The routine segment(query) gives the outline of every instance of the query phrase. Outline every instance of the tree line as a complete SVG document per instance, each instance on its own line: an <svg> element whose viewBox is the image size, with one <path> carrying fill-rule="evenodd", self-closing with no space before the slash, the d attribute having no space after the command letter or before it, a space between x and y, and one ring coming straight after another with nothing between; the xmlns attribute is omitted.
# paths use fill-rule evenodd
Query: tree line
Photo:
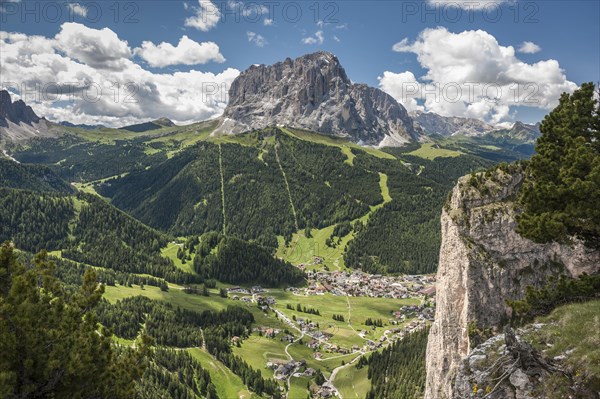
<svg viewBox="0 0 600 399"><path fill-rule="evenodd" d="M271 251L261 246L232 237L216 233L208 233L202 236L193 262L194 270L204 279L212 278L225 282L235 284L258 284L270 287L275 287L285 285L296 285L304 283L304 273L289 263L274 257Z"/></svg>
<svg viewBox="0 0 600 399"><path fill-rule="evenodd" d="M368 363L368 377L371 381L371 388L365 398L370 399L383 399L387 398L404 399L418 399L422 397L425 386L425 359L427 340L429 329L423 329L406 336L380 352L373 352L367 361L358 362L357 367L363 367Z"/></svg>

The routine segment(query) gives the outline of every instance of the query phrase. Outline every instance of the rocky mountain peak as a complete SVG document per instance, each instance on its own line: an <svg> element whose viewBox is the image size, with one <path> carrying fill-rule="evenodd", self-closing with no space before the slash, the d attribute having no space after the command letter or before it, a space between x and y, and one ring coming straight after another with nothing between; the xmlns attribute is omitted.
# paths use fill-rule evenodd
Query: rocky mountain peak
<svg viewBox="0 0 600 399"><path fill-rule="evenodd" d="M8 121L17 124L24 123L30 125L33 123L38 123L41 118L37 116L31 107L26 105L22 100L12 101L10 94L7 90L0 90L0 126L8 127Z"/></svg>
<svg viewBox="0 0 600 399"><path fill-rule="evenodd" d="M25 141L37 137L55 137L61 133L53 128L51 124L44 118L37 116L31 107L21 100L12 101L10 93L5 90L0 90L0 148L3 148L6 143Z"/></svg>
<svg viewBox="0 0 600 399"><path fill-rule="evenodd" d="M358 142L373 145L401 145L419 137L406 110L392 97L380 90L363 84L353 84L336 56L327 52L321 51L292 59L288 58L271 66L259 65L251 66L234 80L229 91L229 103L224 113L222 122L215 132L222 134L233 134L274 125L294 127L312 130L320 133L346 137Z"/></svg>

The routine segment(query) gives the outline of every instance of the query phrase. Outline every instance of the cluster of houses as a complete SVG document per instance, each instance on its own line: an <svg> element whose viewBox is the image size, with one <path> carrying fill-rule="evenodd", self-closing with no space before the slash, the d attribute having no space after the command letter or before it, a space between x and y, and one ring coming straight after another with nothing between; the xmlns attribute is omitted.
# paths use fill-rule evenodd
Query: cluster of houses
<svg viewBox="0 0 600 399"><path fill-rule="evenodd" d="M291 376L298 377L304 377L302 376L311 377L316 374L316 370L312 368L306 366L306 360L300 360L296 361L292 360L288 361L275 359L271 359L266 364L267 368L274 369L274 378L280 380L285 380Z"/></svg>
<svg viewBox="0 0 600 399"><path fill-rule="evenodd" d="M303 362L302 360L297 362L293 360L289 361L284 361L275 359L267 362L266 366L269 368L274 370L274 378L278 380L285 380L293 374L300 368L300 363Z"/></svg>
<svg viewBox="0 0 600 399"><path fill-rule="evenodd" d="M319 389L317 393L317 397L322 398L330 398L338 395L337 391L333 385L328 381L326 381Z"/></svg>
<svg viewBox="0 0 600 399"><path fill-rule="evenodd" d="M274 378L278 380L283 381L292 376L297 377L313 377L318 372L314 369L306 366L306 362L303 360L296 361L292 360L289 361L273 359L266 363L267 368L274 370ZM337 391L333 385L328 381L327 381L321 385L316 393L317 397L322 398L329 398L337 396Z"/></svg>
<svg viewBox="0 0 600 399"><path fill-rule="evenodd" d="M282 331L279 329L264 326L260 326L258 327L254 327L252 331L257 333L267 338L275 338Z"/></svg>
<svg viewBox="0 0 600 399"><path fill-rule="evenodd" d="M260 286L254 286L250 288L247 288L236 286L227 289L229 293L248 294L246 295L256 294L260 294L265 292L267 291Z"/></svg>
<svg viewBox="0 0 600 399"><path fill-rule="evenodd" d="M396 322L400 323L406 320L415 318L419 320L428 321L433 321L435 313L435 308L431 302L427 302L419 305L406 305L401 307L399 311L394 312L394 317L396 318Z"/></svg>
<svg viewBox="0 0 600 399"><path fill-rule="evenodd" d="M308 285L303 291L308 295L323 295L327 292L339 296L355 296L389 298L407 298L435 294L435 275L411 275L395 276L373 275L358 271L336 271L332 272L320 271L307 271ZM303 289L291 288L288 290L300 294Z"/></svg>
<svg viewBox="0 0 600 399"><path fill-rule="evenodd" d="M389 338L391 341L395 341L401 339L410 334L422 329L426 327L428 323L424 320L415 319L408 324L400 328L393 329L389 331L393 335Z"/></svg>

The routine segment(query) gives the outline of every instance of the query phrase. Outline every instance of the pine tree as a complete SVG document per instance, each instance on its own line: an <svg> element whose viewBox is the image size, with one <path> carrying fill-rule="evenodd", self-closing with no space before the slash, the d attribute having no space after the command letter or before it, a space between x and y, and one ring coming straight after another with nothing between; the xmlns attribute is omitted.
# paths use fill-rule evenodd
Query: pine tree
<svg viewBox="0 0 600 399"><path fill-rule="evenodd" d="M128 398L134 397L134 383L143 373L142 361L147 352L149 344L145 336L139 351L125 350L118 356L111 342L111 333L103 328L98 329L98 323L93 311L103 295L104 287L97 284L95 271L91 270L85 272L81 286L74 294L68 294L55 276L55 264L48 260L45 251L37 255L32 268L27 268L17 260L11 244L5 243L0 249L0 354L0 397L7 398L51 397Z"/></svg>
<svg viewBox="0 0 600 399"><path fill-rule="evenodd" d="M600 248L600 172L600 108L598 100L594 99L594 84L586 83L571 95L565 93L561 96L559 104L543 121L540 128L542 135L537 141L536 150L537 154L533 156L527 169L530 178L525 183L521 200L524 210L518 219L518 230L520 234L537 242L570 242L573 236L582 239L588 246Z"/></svg>

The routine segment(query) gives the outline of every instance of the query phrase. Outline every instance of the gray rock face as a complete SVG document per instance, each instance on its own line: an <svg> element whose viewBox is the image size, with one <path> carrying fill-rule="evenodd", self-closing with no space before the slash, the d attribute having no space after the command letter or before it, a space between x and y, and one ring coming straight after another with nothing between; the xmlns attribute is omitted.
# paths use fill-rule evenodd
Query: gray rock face
<svg viewBox="0 0 600 399"><path fill-rule="evenodd" d="M5 89L0 92L0 148L4 148L7 143L12 143L25 141L37 137L55 137L61 134L59 130L52 124L45 119L37 116L30 106L28 106L21 100L12 102L10 94Z"/></svg>
<svg viewBox="0 0 600 399"><path fill-rule="evenodd" d="M13 103L10 95L8 91L2 90L0 93L0 126L4 127L8 127L8 121L18 124L23 123L30 125L39 122L41 118L37 116L30 106L27 106L22 100L18 100Z"/></svg>
<svg viewBox="0 0 600 399"><path fill-rule="evenodd" d="M468 332L470 323L476 323L479 329L498 327L510 317L510 309L506 304L505 299L522 299L527 285L541 287L551 275L565 274L574 277L586 273L590 274L600 270L600 253L578 244L572 247L555 243L537 244L517 234L513 199L523 179L522 171L517 166L508 171L497 170L492 179L484 180L485 190L478 189L469 185L469 176L461 178L453 190L449 202L441 214L442 238L436 288L436 316L429 335L426 362L427 375L425 399L458 398L455 379L464 358L472 352Z"/></svg>
<svg viewBox="0 0 600 399"><path fill-rule="evenodd" d="M221 134L233 134L274 125L306 129L325 134L347 137L355 141L371 145L401 145L412 140L417 140L419 136L405 108L389 95L378 89L361 84L353 84L335 56L326 52L318 52L300 57L294 60L289 58L271 66L252 66L235 79L229 91L229 102L216 133Z"/></svg>
<svg viewBox="0 0 600 399"><path fill-rule="evenodd" d="M420 127L426 135L431 135L435 134L443 136L463 135L468 136L480 136L495 130L495 127L480 120L471 118L453 117L446 117L433 113L426 113L419 111L414 111L409 114L413 119L416 125Z"/></svg>

